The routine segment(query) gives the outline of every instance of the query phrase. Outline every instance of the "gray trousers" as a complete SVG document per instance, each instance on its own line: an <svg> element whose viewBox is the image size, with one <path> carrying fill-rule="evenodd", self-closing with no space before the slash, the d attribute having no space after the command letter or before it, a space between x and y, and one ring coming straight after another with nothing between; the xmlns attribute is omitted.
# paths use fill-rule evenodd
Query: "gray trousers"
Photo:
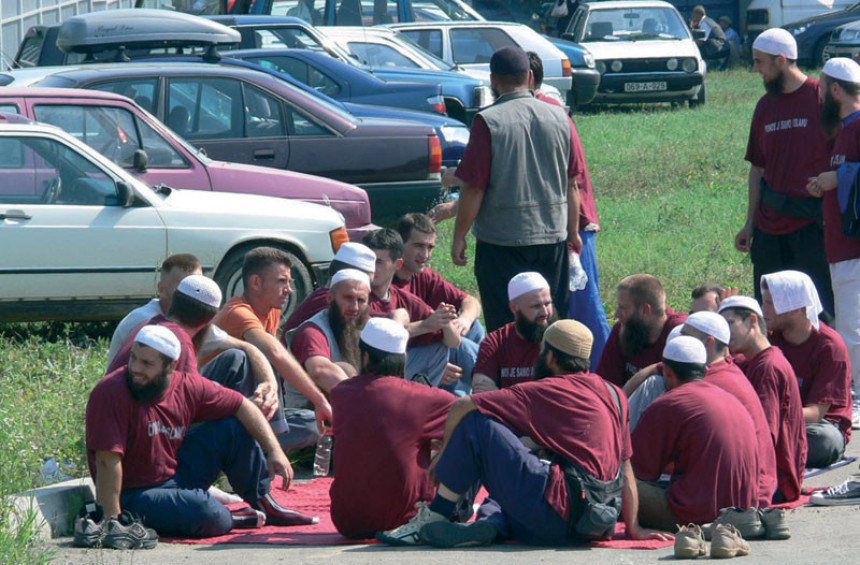
<svg viewBox="0 0 860 565"><path fill-rule="evenodd" d="M844 437L836 425L826 420L806 425L808 451L806 468L821 468L829 466L839 460L844 453L845 448Z"/></svg>
<svg viewBox="0 0 860 565"><path fill-rule="evenodd" d="M644 381L634 392L629 399L628 403L629 407L630 427L631 432L634 430L641 416L651 403L666 391L665 381L663 375L653 375Z"/></svg>

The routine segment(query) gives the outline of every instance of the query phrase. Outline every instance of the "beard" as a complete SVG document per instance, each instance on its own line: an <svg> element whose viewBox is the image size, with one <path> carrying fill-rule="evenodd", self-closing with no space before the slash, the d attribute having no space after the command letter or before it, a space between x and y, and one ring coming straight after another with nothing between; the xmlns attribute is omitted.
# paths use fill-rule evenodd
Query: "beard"
<svg viewBox="0 0 860 565"><path fill-rule="evenodd" d="M540 380L554 375L555 374L548 364L548 350L544 349L539 355L532 370L532 380Z"/></svg>
<svg viewBox="0 0 860 565"><path fill-rule="evenodd" d="M558 319L554 311L545 322L540 323L534 321L530 321L520 312L515 313L515 326L518 333L527 341L531 343L540 343L548 326L555 322Z"/></svg>
<svg viewBox="0 0 860 565"><path fill-rule="evenodd" d="M764 86L767 93L777 95L782 93L785 82L785 77L784 73L780 72L771 80L764 80Z"/></svg>
<svg viewBox="0 0 860 565"><path fill-rule="evenodd" d="M356 368L360 367L361 354L359 348L360 333L368 318L369 314L367 307L361 311L357 318L351 319L346 319L336 302L332 301L329 306L329 322L344 361Z"/></svg>
<svg viewBox="0 0 860 565"><path fill-rule="evenodd" d="M622 353L626 356L634 356L642 352L650 343L650 327L645 320L637 317L630 319L623 325L620 336Z"/></svg>
<svg viewBox="0 0 860 565"><path fill-rule="evenodd" d="M144 385L137 385L134 381L129 369L127 367L125 377L128 388L134 400L140 403L146 403L159 397L167 390L170 380L170 376L169 365L165 365L160 375L154 381Z"/></svg>
<svg viewBox="0 0 860 565"><path fill-rule="evenodd" d="M821 126L825 133L830 137L835 137L839 130L841 125L841 118L840 116L841 110L839 102L834 98L828 89L825 93L821 113Z"/></svg>

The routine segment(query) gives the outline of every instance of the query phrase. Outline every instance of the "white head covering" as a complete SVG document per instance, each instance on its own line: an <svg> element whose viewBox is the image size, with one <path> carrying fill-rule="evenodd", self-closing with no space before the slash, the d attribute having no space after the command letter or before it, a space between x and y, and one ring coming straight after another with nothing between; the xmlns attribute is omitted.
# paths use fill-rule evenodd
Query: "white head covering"
<svg viewBox="0 0 860 565"><path fill-rule="evenodd" d="M177 291L202 303L216 308L220 308L222 297L221 290L215 281L202 275L190 275L181 280L177 288Z"/></svg>
<svg viewBox="0 0 860 565"><path fill-rule="evenodd" d="M372 347L379 350L394 354L405 354L407 345L409 337L408 331L399 323L391 319L375 317L368 320L360 335L360 340Z"/></svg>
<svg viewBox="0 0 860 565"><path fill-rule="evenodd" d="M178 338L169 328L159 325L146 325L135 335L134 342L154 349L166 356L175 361L179 359L181 351L181 345Z"/></svg>
<svg viewBox="0 0 860 565"><path fill-rule="evenodd" d="M728 344L731 336L730 328L726 319L717 313L708 311L702 311L691 314L684 324L703 332L708 335L713 337L724 344Z"/></svg>
<svg viewBox="0 0 860 565"><path fill-rule="evenodd" d="M734 308L742 308L750 310L756 314L759 318L763 318L763 313L759 304L754 298L746 296L730 296L722 301L719 308L719 312L722 313L725 309Z"/></svg>
<svg viewBox="0 0 860 565"><path fill-rule="evenodd" d="M691 336L682 335L668 342L664 348L662 356L664 360L668 360L686 363L707 364L707 354L703 343L699 340Z"/></svg>
<svg viewBox="0 0 860 565"><path fill-rule="evenodd" d="M335 287L338 283L345 281L356 281L363 284L368 287L370 286L370 280L368 275L364 272L357 269L342 269L335 274L332 278L330 286L331 288Z"/></svg>
<svg viewBox="0 0 860 565"><path fill-rule="evenodd" d="M666 343L682 335L683 324L679 324L672 328L667 336Z"/></svg>
<svg viewBox="0 0 860 565"><path fill-rule="evenodd" d="M832 78L856 84L860 84L860 65L852 59L845 57L837 57L827 61L822 69L821 73L826 75Z"/></svg>
<svg viewBox="0 0 860 565"><path fill-rule="evenodd" d="M341 245L334 257L335 260L345 263L367 273L375 273L376 254L370 248L360 243L352 242L346 242Z"/></svg>
<svg viewBox="0 0 860 565"><path fill-rule="evenodd" d="M823 310L817 291L810 277L806 274L799 271L787 270L762 276L762 282L766 282L771 295L776 313L781 314L802 308L806 308L806 316L815 328L819 330L819 323L818 316Z"/></svg>
<svg viewBox="0 0 860 565"><path fill-rule="evenodd" d="M512 301L526 293L536 290L549 289L549 285L545 278L540 273L534 272L526 272L515 275L508 283L508 293L509 301Z"/></svg>
<svg viewBox="0 0 860 565"><path fill-rule="evenodd" d="M797 60L798 54L796 41L790 32L781 28L771 28L761 33L755 40L753 44L753 49L772 55L782 55L791 60Z"/></svg>

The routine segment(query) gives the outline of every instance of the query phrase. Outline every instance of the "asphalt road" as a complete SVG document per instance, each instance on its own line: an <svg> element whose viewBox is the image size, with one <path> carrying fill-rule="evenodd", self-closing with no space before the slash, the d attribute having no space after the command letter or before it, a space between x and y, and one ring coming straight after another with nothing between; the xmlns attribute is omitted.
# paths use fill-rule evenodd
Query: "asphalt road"
<svg viewBox="0 0 860 565"><path fill-rule="evenodd" d="M70 537L51 541L45 549L53 553L58 563L78 565L91 564L125 564L156 563L160 565L204 565L240 563L244 565L294 564L332 562L339 564L376 565L414 563L448 565L455 563L506 565L521 565L525 560L529 563L614 563L632 565L674 560L672 547L656 550L628 550L575 548L555 549L533 548L515 545L498 545L468 550L437 550L422 548L393 548L377 545L338 546L334 547L227 545L185 545L161 543L155 549L147 551L85 550L72 547ZM840 507L824 507L806 506L788 512L788 519L792 534L791 539L783 541L751 541L751 556L740 559L750 562L779 565L815 563L860 563L860 505ZM857 462L806 481L805 487L826 486L842 483L850 474L858 472ZM847 455L860 456L860 437L849 445Z"/></svg>

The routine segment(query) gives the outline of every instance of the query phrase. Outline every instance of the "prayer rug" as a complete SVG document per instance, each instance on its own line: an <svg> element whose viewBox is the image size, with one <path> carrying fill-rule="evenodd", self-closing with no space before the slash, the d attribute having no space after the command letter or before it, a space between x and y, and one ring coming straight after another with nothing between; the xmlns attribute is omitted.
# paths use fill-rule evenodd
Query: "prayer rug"
<svg viewBox="0 0 860 565"><path fill-rule="evenodd" d="M852 456L844 457L827 467L821 468L807 468L804 477L809 478L817 476L852 463L857 460L857 457Z"/></svg>

